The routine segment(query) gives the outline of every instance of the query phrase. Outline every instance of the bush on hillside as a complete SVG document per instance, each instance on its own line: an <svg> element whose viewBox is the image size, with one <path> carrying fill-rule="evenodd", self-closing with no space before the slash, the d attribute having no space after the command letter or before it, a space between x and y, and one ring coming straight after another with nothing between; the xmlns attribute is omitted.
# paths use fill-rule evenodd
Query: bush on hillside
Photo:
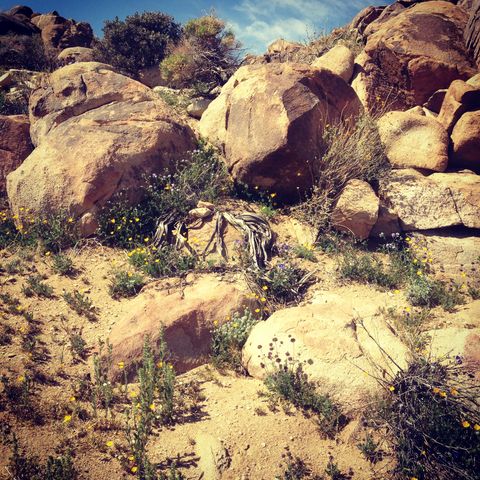
<svg viewBox="0 0 480 480"><path fill-rule="evenodd" d="M235 37L232 31L226 29L225 22L212 14L191 20L184 26L184 35L182 41L173 49L171 53L161 64L162 73L171 86L177 88L193 87L203 93L207 93L218 85L223 85L234 72L239 65L240 44Z"/></svg>
<svg viewBox="0 0 480 480"><path fill-rule="evenodd" d="M171 16L158 12L145 12L140 14L138 12L128 17L123 21L117 17L113 20L106 20L103 28L104 38L98 42L95 47L96 55L98 60L112 65L135 77L141 69L158 65L164 58L169 46L178 42L181 37L181 29Z"/></svg>
<svg viewBox="0 0 480 480"><path fill-rule="evenodd" d="M25 69L35 71L52 71L55 67L55 62L53 56L46 51L40 35L36 34L31 36L23 35L4 35L0 36L0 70L17 69Z"/></svg>

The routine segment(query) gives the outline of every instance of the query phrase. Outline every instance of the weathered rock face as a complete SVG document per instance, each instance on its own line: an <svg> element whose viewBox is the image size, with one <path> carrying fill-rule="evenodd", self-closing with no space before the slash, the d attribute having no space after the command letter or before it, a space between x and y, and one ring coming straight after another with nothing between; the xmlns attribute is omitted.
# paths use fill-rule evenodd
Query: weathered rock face
<svg viewBox="0 0 480 480"><path fill-rule="evenodd" d="M109 339L113 347L112 355L115 362L124 361L126 370L130 373L134 372L133 367L141 360L145 335L150 335L153 343L157 340L162 323L165 329L165 339L173 356L173 363L177 372L182 373L207 362L211 346L211 331L215 321L220 324L225 321L226 317L237 311L241 313L247 304L248 287L237 279L223 280L213 275L205 275L184 286L166 290L159 288L160 284L152 284L131 302L130 313L119 321L113 328Z"/></svg>
<svg viewBox="0 0 480 480"><path fill-rule="evenodd" d="M434 119L408 112L389 112L379 119L378 123L380 138L385 147L385 153L391 165L395 168L407 168L412 167L442 172L447 168L448 160L449 137L442 125Z"/></svg>
<svg viewBox="0 0 480 480"><path fill-rule="evenodd" d="M18 35L28 35L28 36L39 33L39 29L31 23L18 16L5 13L0 13L0 35L5 35L9 34Z"/></svg>
<svg viewBox="0 0 480 480"><path fill-rule="evenodd" d="M463 225L470 228L480 228L480 176L467 171L462 172L450 173L437 173L430 176L429 179L449 189L453 198L457 211Z"/></svg>
<svg viewBox="0 0 480 480"><path fill-rule="evenodd" d="M69 47L62 50L59 54L57 58L63 65L79 62L89 62L94 61L94 53L93 49L85 47Z"/></svg>
<svg viewBox="0 0 480 480"><path fill-rule="evenodd" d="M322 138L323 126L360 113L361 104L352 88L336 75L325 69L315 70L304 64L280 64L252 65L241 67L222 89L222 93L209 106L203 115L199 125L200 133L224 152L229 169L236 180L251 186L255 186L287 196L306 189L311 185L310 162L323 151Z"/></svg>
<svg viewBox="0 0 480 480"><path fill-rule="evenodd" d="M460 80L457 80L451 83L446 93L437 119L445 128L449 134L451 134L455 125L464 113L480 109L480 87L476 87L476 86Z"/></svg>
<svg viewBox="0 0 480 480"><path fill-rule="evenodd" d="M395 370L394 366L390 365L375 343L355 319L360 315L364 320L365 327L386 351L401 365L405 365L407 349L388 327L382 318L375 314L383 300L368 302L369 305L359 305L339 294L325 293L317 304L295 307L277 311L265 321L257 324L252 330L243 350L243 363L250 375L262 379L275 368L275 357L279 357L282 363L288 358L293 357L296 361L304 362L304 370L310 380L318 382L320 391L324 393L328 392L347 409L358 407L367 394L377 390L378 386L371 376L363 374L362 370L371 374L375 371L374 364L389 371Z"/></svg>
<svg viewBox="0 0 480 480"><path fill-rule="evenodd" d="M379 19L369 25L365 34L375 26L375 33L369 32L365 50L366 59L356 70L355 76L362 78L355 83L362 83L367 92L366 105L370 111L380 104L382 109L393 110L403 110L411 106L423 104L436 90L448 87L454 79L466 79L475 73L474 69L465 48L463 34L468 18L466 11L452 3L441 1L421 2L407 9L401 8L400 11L383 22Z"/></svg>
<svg viewBox="0 0 480 480"><path fill-rule="evenodd" d="M53 48L64 49L70 47L90 47L93 40L93 32L91 26L85 22L76 22L73 20L68 20L56 14L42 14L32 18L32 23L40 29L43 42L47 48Z"/></svg>
<svg viewBox="0 0 480 480"><path fill-rule="evenodd" d="M460 225L472 228L480 228L480 177L468 171L453 173L436 173L427 177L412 169L392 171L387 179L380 184L380 196L393 212L397 214L404 230L425 230Z"/></svg>
<svg viewBox="0 0 480 480"><path fill-rule="evenodd" d="M378 218L379 200L372 188L368 183L360 180L351 180L345 186L332 213L331 219L334 226L337 230L343 231L351 234L360 240L364 240L369 237L370 233Z"/></svg>
<svg viewBox="0 0 480 480"><path fill-rule="evenodd" d="M31 100L31 134L37 147L21 166L9 175L7 181L8 196L14 213L20 214L20 207L28 208L35 213L65 210L81 220L82 215L91 215L119 189L135 190L143 174L158 173L189 150L194 149L194 138L190 129L147 87L131 79L105 69L102 64L78 63L61 68L51 75L50 82L33 94ZM95 223L88 222L89 228L83 235L93 234Z"/></svg>
<svg viewBox="0 0 480 480"><path fill-rule="evenodd" d="M455 203L449 188L439 184L415 170L411 169L393 170L387 178L381 182L379 193L382 200L398 217L403 230L421 230L452 226L463 224L457 211Z"/></svg>
<svg viewBox="0 0 480 480"><path fill-rule="evenodd" d="M12 171L16 169L33 150L33 146L30 140L30 136L29 131L30 125L27 115L2 116L0 118L0 196L6 195L6 176Z"/></svg>
<svg viewBox="0 0 480 480"><path fill-rule="evenodd" d="M470 168L476 171L480 171L480 109L479 111L469 112L465 113L454 126L451 136L452 148L452 165L457 166Z"/></svg>
<svg viewBox="0 0 480 480"><path fill-rule="evenodd" d="M188 114L193 118L200 119L212 101L211 99L205 98L196 98L188 105L187 110Z"/></svg>
<svg viewBox="0 0 480 480"><path fill-rule="evenodd" d="M348 47L341 45L337 45L320 57L311 64L312 68L325 68L340 76L344 81L348 83L352 77L353 73L355 57Z"/></svg>
<svg viewBox="0 0 480 480"><path fill-rule="evenodd" d="M360 11L354 18L351 23L351 27L357 29L360 34L363 34L366 28L379 17L385 8L384 6L374 7L376 6L369 6Z"/></svg>

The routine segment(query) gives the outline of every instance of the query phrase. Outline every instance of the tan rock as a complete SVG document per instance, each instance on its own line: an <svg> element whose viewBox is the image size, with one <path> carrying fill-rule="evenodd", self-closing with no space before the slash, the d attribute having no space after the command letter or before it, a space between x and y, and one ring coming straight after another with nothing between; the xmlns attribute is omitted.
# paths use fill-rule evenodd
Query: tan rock
<svg viewBox="0 0 480 480"><path fill-rule="evenodd" d="M380 203L378 214L378 218L370 233L370 237L377 238L391 238L392 235L398 234L402 232L402 229L399 222L398 215L386 206Z"/></svg>
<svg viewBox="0 0 480 480"><path fill-rule="evenodd" d="M347 83L351 80L353 73L355 57L349 48L343 45L337 45L317 59L311 64L312 68L325 68L340 76Z"/></svg>
<svg viewBox="0 0 480 480"><path fill-rule="evenodd" d="M210 105L202 116L199 126L200 133L225 152L226 161L234 179L245 184L274 192L286 197L294 195L298 199L298 191L304 191L311 186L310 160L322 152L322 131L325 123L332 123L359 113L361 105L354 91L341 78L327 70L315 70L306 65L285 63L275 64L242 66L222 89L222 93Z"/></svg>
<svg viewBox="0 0 480 480"><path fill-rule="evenodd" d="M448 89L440 89L433 93L428 100L424 103L424 107L425 107L433 112L438 114L440 112L447 90Z"/></svg>
<svg viewBox="0 0 480 480"><path fill-rule="evenodd" d="M52 74L48 85L34 93L31 102L31 131L38 146L17 170L9 174L7 181L7 189L11 206L15 213L20 214L22 206L37 214L51 210L55 212L63 210L78 218L88 213L94 214L117 190L124 189L134 193L145 174L161 172L171 163L195 147L193 133L171 109L142 84L106 69L102 64L78 63L61 68Z"/></svg>
<svg viewBox="0 0 480 480"><path fill-rule="evenodd" d="M62 50L59 54L57 58L62 64L69 64L79 62L90 62L94 61L95 57L94 50L90 48L84 47L69 47Z"/></svg>
<svg viewBox="0 0 480 480"><path fill-rule="evenodd" d="M162 282L150 285L132 301L127 315L119 320L113 328L110 337L114 364L119 361L124 361L127 372L131 373L132 368L141 358L145 335L150 335L153 343L157 340L162 323L165 329L165 339L173 356L172 360L178 374L208 362L211 345L211 331L215 320L221 324L227 317L236 311L241 312L248 303L247 296L248 290L245 284L237 278L227 280L211 275L203 275L184 285L161 289Z"/></svg>
<svg viewBox="0 0 480 480"><path fill-rule="evenodd" d="M449 137L442 125L434 119L407 112L389 112L378 120L380 138L385 147L386 155L391 165L395 168L407 168L412 167L443 172L448 166L448 155Z"/></svg>
<svg viewBox="0 0 480 480"><path fill-rule="evenodd" d="M30 136L29 131L30 125L27 115L22 115L4 116L0 114L0 196L6 195L6 176L18 167L33 150L33 146L30 140Z"/></svg>
<svg viewBox="0 0 480 480"><path fill-rule="evenodd" d="M368 110L373 112L378 104L382 104L382 109L393 110L404 110L409 107L424 104L436 90L447 88L454 79L467 79L476 73L464 43L463 34L469 15L462 9L451 3L443 1L428 1L405 8L398 3L393 4L400 9L393 15L387 15L389 6L377 20L369 25L365 31L367 38L365 52L369 59L365 65L362 80L368 93L366 101Z"/></svg>
<svg viewBox="0 0 480 480"><path fill-rule="evenodd" d="M187 109L187 113L193 118L200 119L212 101L211 99L205 98L196 98L188 105Z"/></svg>
<svg viewBox="0 0 480 480"><path fill-rule="evenodd" d="M480 176L467 171L466 172L446 173L436 173L430 176L429 179L449 189L463 225L470 228L480 228Z"/></svg>
<svg viewBox="0 0 480 480"><path fill-rule="evenodd" d="M162 77L160 69L158 65L154 66L140 70L138 76L139 81L144 84L152 88L158 86L164 86L166 83L165 79Z"/></svg>
<svg viewBox="0 0 480 480"><path fill-rule="evenodd" d="M360 180L350 180L346 185L342 192L332 213L331 221L334 227L338 230L348 233L361 240L364 240L369 237L370 233L378 218L379 200L372 188L368 183Z"/></svg>
<svg viewBox="0 0 480 480"><path fill-rule="evenodd" d="M480 110L472 112L467 112L462 115L455 125L451 134L452 150L451 162L452 166L465 167L480 171Z"/></svg>
<svg viewBox="0 0 480 480"><path fill-rule="evenodd" d="M462 221L460 217L450 189L413 169L403 169L401 170L392 170L387 178L383 179L380 184L379 194L381 199L390 210L398 216L402 228L407 231L412 230L424 230L457 225L461 225Z"/></svg>
<svg viewBox="0 0 480 480"><path fill-rule="evenodd" d="M222 479L222 474L229 466L231 462L231 459L227 450L221 441L216 437L207 433L200 432L195 437L195 452L199 459L199 467L202 472L205 479L218 480Z"/></svg>
<svg viewBox="0 0 480 480"><path fill-rule="evenodd" d="M378 308L388 301L386 294L380 294L366 303L364 294L364 289L360 289L354 297L346 296L341 293L324 292L315 304L278 310L265 321L257 324L252 330L243 350L243 363L249 374L257 378L263 378L275 369L275 356L283 363L287 357L292 357L295 361L304 362L304 370L310 380L318 383L320 392L328 393L347 410L355 409L365 401L365 396L378 390L378 385L369 374L384 369L392 373L396 369L381 352L375 340L401 365L405 365L407 350L400 340L394 335L380 315L376 315ZM361 327L359 318L363 319L366 330ZM368 331L374 340L368 336Z"/></svg>
<svg viewBox="0 0 480 480"><path fill-rule="evenodd" d="M449 134L451 134L455 125L464 113L470 111L480 108L480 88L477 88L461 80L457 80L452 82L447 91L438 116L438 120L445 128Z"/></svg>

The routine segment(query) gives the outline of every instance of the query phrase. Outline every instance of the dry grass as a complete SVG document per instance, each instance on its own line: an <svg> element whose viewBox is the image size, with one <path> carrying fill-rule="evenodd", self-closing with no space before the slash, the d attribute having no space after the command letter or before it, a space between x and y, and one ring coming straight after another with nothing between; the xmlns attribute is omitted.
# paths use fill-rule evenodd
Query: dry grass
<svg viewBox="0 0 480 480"><path fill-rule="evenodd" d="M314 184L311 194L307 200L293 209L294 215L310 224L318 230L328 230L331 211L343 188L349 180L358 179L374 182L388 170L388 164L376 125L375 119L366 113L362 113L353 123L338 123L326 126L323 135L323 141L325 145L325 154L314 160L313 167Z"/></svg>

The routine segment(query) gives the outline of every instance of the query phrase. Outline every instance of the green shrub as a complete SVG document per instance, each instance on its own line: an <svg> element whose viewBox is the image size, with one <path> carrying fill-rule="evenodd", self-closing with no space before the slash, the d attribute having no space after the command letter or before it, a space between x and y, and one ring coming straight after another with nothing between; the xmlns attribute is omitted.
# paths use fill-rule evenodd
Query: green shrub
<svg viewBox="0 0 480 480"><path fill-rule="evenodd" d="M28 103L29 99L28 95L28 91L23 89L18 94L14 96L10 95L6 95L4 92L0 91L0 115L11 115L28 114Z"/></svg>
<svg viewBox="0 0 480 480"><path fill-rule="evenodd" d="M98 233L101 239L109 245L128 248L149 243L156 230L158 221L168 219L171 225L185 220L189 211L196 206L199 200L213 202L226 195L231 187L226 167L216 153L213 148L201 144L198 149L192 152L183 160L179 162L171 172L167 171L160 175L154 174L145 179L145 184L142 201L134 206L130 206L125 192L121 192L104 207L100 214L99 221L100 226Z"/></svg>
<svg viewBox="0 0 480 480"><path fill-rule="evenodd" d="M83 315L92 321L96 320L96 315L95 308L92 302L89 297L85 294L77 290L74 290L73 293L68 292L64 292L62 296L65 301L69 306L73 310L79 315Z"/></svg>
<svg viewBox="0 0 480 480"><path fill-rule="evenodd" d="M383 401L372 415L373 420L377 419L377 425L387 428L396 459L394 471L395 478L409 478L414 477L420 480L435 478L450 479L472 479L477 477L480 457L480 420L478 404L479 387L463 374L457 365L446 365L421 359L412 362L407 369L399 371L392 379L382 383L386 392Z"/></svg>
<svg viewBox="0 0 480 480"><path fill-rule="evenodd" d="M180 43L173 49L171 53L161 64L162 73L170 85L176 88L192 87L203 94L207 93L217 86L224 84L240 64L239 57L240 45L231 30L226 29L224 22L213 14L191 20L184 25L184 35Z"/></svg>
<svg viewBox="0 0 480 480"><path fill-rule="evenodd" d="M35 275L27 277L27 284L22 287L22 291L26 297L30 297L35 295L39 297L49 298L53 298L53 288L48 285L43 281L43 277L39 275Z"/></svg>
<svg viewBox="0 0 480 480"><path fill-rule="evenodd" d="M258 319L254 318L250 310L246 308L242 316L237 311L233 314L231 319L224 323L215 327L212 333L212 356L214 365L220 368L227 366L243 373L243 368L241 362L242 349L254 325L258 323Z"/></svg>
<svg viewBox="0 0 480 480"><path fill-rule="evenodd" d="M300 301L303 297L312 281L312 275L294 264L285 261L270 268L264 271L256 270L251 270L250 275L260 293L258 296L264 302L268 301L274 304L286 305Z"/></svg>
<svg viewBox="0 0 480 480"><path fill-rule="evenodd" d="M137 248L129 253L129 260L131 264L149 276L157 278L172 276L183 274L194 269L197 261L196 257L189 254L183 253L173 247L167 245L158 249L154 247L150 248Z"/></svg>
<svg viewBox="0 0 480 480"><path fill-rule="evenodd" d="M322 430L326 435L331 436L337 432L345 420L338 407L328 395L319 394L314 383L309 381L307 376L304 372L301 364L286 360L282 365L281 363L274 367L274 371L268 374L264 381L268 390L278 397L291 403L296 407L304 411L317 415L319 420L319 424Z"/></svg>
<svg viewBox="0 0 480 480"><path fill-rule="evenodd" d="M171 16L158 12L136 13L126 17L123 22L117 17L113 20L106 20L103 29L104 38L95 45L97 59L112 65L136 77L141 69L158 66L165 56L169 47L179 41L181 36L181 29Z"/></svg>
<svg viewBox="0 0 480 480"><path fill-rule="evenodd" d="M415 306L420 306L428 308L432 308L440 305L445 311L454 311L455 307L466 302L464 296L457 285L453 285L449 289L445 283L437 280L433 280L423 275L410 278L407 293L407 297L411 304Z"/></svg>
<svg viewBox="0 0 480 480"><path fill-rule="evenodd" d="M110 295L114 298L129 297L137 295L145 284L145 280L143 276L139 274L130 272L122 271L117 271L114 275L110 283L109 290Z"/></svg>
<svg viewBox="0 0 480 480"><path fill-rule="evenodd" d="M71 276L75 275L76 271L74 264L71 258L64 254L59 253L55 255L54 254L53 259L52 268L55 273L66 276Z"/></svg>
<svg viewBox="0 0 480 480"><path fill-rule="evenodd" d="M0 69L8 70L9 69L23 69L35 71L52 71L56 66L55 58L46 51L40 33L33 35L4 35L0 36Z"/></svg>
<svg viewBox="0 0 480 480"><path fill-rule="evenodd" d="M297 245L293 248L293 252L296 257L299 258L305 259L309 261L314 263L318 261L315 255L315 249L314 245L306 244L302 244L304 245Z"/></svg>
<svg viewBox="0 0 480 480"><path fill-rule="evenodd" d="M386 265L379 259L370 253L360 252L350 247L343 255L340 262L340 277L363 283L374 284L384 288L392 289L399 286L403 281L403 271L390 264Z"/></svg>

